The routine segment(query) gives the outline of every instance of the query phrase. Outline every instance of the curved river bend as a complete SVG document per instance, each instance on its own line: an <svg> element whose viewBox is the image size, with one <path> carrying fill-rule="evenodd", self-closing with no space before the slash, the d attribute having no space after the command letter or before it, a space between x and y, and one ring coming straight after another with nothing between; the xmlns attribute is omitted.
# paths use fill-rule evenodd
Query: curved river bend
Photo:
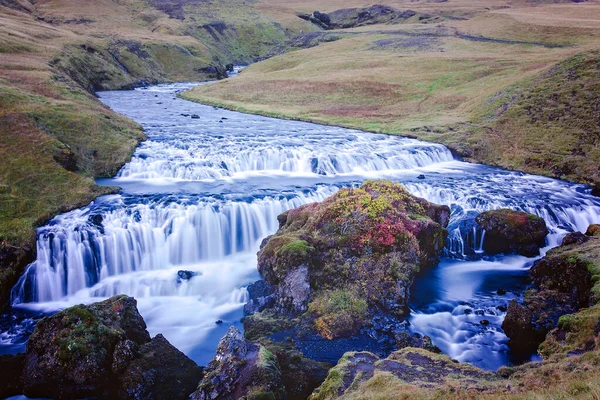
<svg viewBox="0 0 600 400"><path fill-rule="evenodd" d="M527 270L535 259L516 256L489 258L480 251L483 233L472 224L477 212L504 207L524 210L544 217L551 231L546 248L557 245L566 231L585 230L590 223L600 223L600 199L591 196L585 186L456 161L446 147L399 137L370 134L347 129L240 114L178 99L175 94L194 85L175 84L125 91L99 93L100 99L112 109L141 123L150 139L139 146L133 158L114 179L100 180L100 184L122 186L121 194L101 197L85 208L60 215L38 230L37 258L13 290L13 322L0 333L0 353L22 350L34 314L51 312L77 303L88 303L121 293L134 296L152 334L163 333L172 343L203 366L213 357L217 341L231 324L239 324L247 294L245 286L259 278L256 269L256 254L261 240L277 229L276 215L290 208L327 198L341 187L357 185L366 179L386 178L401 182L414 194L452 208L451 234L440 266L424 272L414 284L410 329L428 335L451 357L491 369L512 361L501 326L504 306L522 290ZM507 295L497 295L500 288L508 290ZM491 323L485 327L479 323L484 318Z"/></svg>

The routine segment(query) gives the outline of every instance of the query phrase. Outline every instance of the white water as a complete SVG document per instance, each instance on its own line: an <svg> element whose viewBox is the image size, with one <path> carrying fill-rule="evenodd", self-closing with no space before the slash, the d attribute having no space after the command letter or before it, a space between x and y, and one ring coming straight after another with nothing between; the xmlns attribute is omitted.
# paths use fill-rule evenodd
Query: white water
<svg viewBox="0 0 600 400"><path fill-rule="evenodd" d="M50 311L79 303L88 303L120 293L135 296L152 335L161 332L175 345L203 365L213 356L217 341L230 324L238 323L247 295L245 286L258 278L255 256L261 240L277 229L277 215L285 210L332 195L339 187L355 185L368 178L387 178L402 182L412 193L437 203L451 205L452 215L447 253L456 259L446 259L416 286L424 296L415 295L412 329L427 334L452 357L492 368L507 361L506 338L500 329L503 313L491 312L497 302L494 282L515 286L533 260L522 257L507 257L494 260L457 261L481 258L482 232L473 227L473 217L480 211L504 207L524 210L545 217L551 231L547 246L555 246L567 231L585 230L590 223L600 222L600 203L583 186L456 161L445 147L409 139L369 134L346 129L245 115L187 102L173 96L187 85L165 85L139 90L100 93L101 100L118 112L129 116L143 125L149 138L115 178L100 182L124 187L122 194L102 197L87 207L60 215L38 230L38 256L13 290L13 305L21 309ZM465 307L481 310L487 315L464 315ZM196 274L188 280L178 277L179 270ZM487 328L478 323L483 317L491 322ZM198 114L198 120L181 114ZM460 305L465 300L473 306Z"/></svg>

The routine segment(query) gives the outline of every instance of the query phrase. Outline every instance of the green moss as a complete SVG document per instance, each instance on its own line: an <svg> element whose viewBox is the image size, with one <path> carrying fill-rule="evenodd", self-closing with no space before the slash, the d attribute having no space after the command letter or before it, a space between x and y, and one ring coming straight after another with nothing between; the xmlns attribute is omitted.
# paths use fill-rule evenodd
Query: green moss
<svg viewBox="0 0 600 400"><path fill-rule="evenodd" d="M277 254L278 256L282 257L300 259L305 259L313 249L305 240L297 240L288 243L278 249Z"/></svg>
<svg viewBox="0 0 600 400"><path fill-rule="evenodd" d="M310 398L310 400L327 400L337 398L339 391L342 387L343 381L343 373L340 368L335 368L330 370L325 381L323 383L313 394ZM338 367L340 366L338 363Z"/></svg>
<svg viewBox="0 0 600 400"><path fill-rule="evenodd" d="M333 339L347 335L357 331L366 322L368 315L368 308L367 301L359 296L356 289L352 288L332 290L321 291L313 300L309 305L309 312L315 316L315 326L318 332L324 337L329 339Z"/></svg>
<svg viewBox="0 0 600 400"><path fill-rule="evenodd" d="M273 333L283 331L292 327L296 322L295 320L275 314L273 310L265 310L265 311L248 316L244 318L244 335L247 340L254 341L268 336Z"/></svg>

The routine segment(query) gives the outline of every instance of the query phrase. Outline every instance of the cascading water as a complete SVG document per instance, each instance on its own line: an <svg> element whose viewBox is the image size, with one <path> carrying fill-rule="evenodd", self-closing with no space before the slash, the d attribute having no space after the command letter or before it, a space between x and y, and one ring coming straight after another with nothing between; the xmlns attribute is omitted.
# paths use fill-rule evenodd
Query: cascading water
<svg viewBox="0 0 600 400"><path fill-rule="evenodd" d="M438 346L455 358L491 368L507 362L506 338L500 328L504 313L495 307L507 302L513 292L500 299L494 294L498 287L517 288L533 259L514 257L483 258L481 247L484 233L472 222L480 211L505 207L524 210L545 217L551 231L547 247L556 246L567 231L587 229L588 224L600 222L600 201L588 194L584 186L456 161L444 146L398 137L369 134L353 130L247 115L195 104L174 97L175 93L193 85L164 85L129 91L100 93L100 99L116 111L129 116L143 125L150 140L141 144L133 158L114 179L99 180L101 184L122 186L122 194L101 197L87 207L58 216L38 230L37 257L12 291L14 309L27 313L38 311L50 312L77 303L87 303L121 293L134 296L152 334L163 333L172 343L203 365L213 356L216 343L230 324L238 323L247 294L244 286L256 279L256 252L262 239L277 229L277 215L285 210L328 197L341 187L357 185L368 178L386 178L402 182L412 193L437 203L451 205L452 213L446 256L438 268L432 269L415 283L411 329L430 335ZM6 329L0 336L0 353L3 343L15 343L15 334ZM486 327L479 323L482 317L490 322Z"/></svg>

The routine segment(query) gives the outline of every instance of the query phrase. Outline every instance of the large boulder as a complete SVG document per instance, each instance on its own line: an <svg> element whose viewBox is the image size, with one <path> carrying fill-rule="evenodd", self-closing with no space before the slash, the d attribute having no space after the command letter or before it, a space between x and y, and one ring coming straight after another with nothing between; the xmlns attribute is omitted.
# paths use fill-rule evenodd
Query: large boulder
<svg viewBox="0 0 600 400"><path fill-rule="evenodd" d="M123 371L118 377L119 385L119 398L130 399L160 400L165 399L186 399L195 389L202 376L202 369L194 362L173 346L160 334L140 347L137 356Z"/></svg>
<svg viewBox="0 0 600 400"><path fill-rule="evenodd" d="M539 255L539 249L545 245L545 238L549 232L543 219L532 214L508 209L502 209L498 210L483 212L476 218L476 222L485 230L485 235L483 245L483 250L488 254L511 253L515 253L527 256L534 256Z"/></svg>
<svg viewBox="0 0 600 400"><path fill-rule="evenodd" d="M281 376L281 372L277 357L263 346L246 340L236 327L231 327L219 343L215 356L206 369L204 377L200 382L195 392L190 396L190 400L236 400L241 398L250 399L282 399L286 398Z"/></svg>
<svg viewBox="0 0 600 400"><path fill-rule="evenodd" d="M533 287L527 291L521 305L514 299L510 304L502 328L510 339L509 344L512 348L527 351L533 351L537 349L539 344L543 342L550 331L557 327L562 316L575 313L579 310L595 304L598 300L593 288L598 278L594 276L593 262L589 259L596 259L600 246L600 238L583 236L588 240L565 240L561 246L548 252L546 256L533 265L529 273ZM575 239L578 235L570 235Z"/></svg>
<svg viewBox="0 0 600 400"><path fill-rule="evenodd" d="M43 319L37 325L27 344L22 378L24 394L30 397L49 397L61 399L101 396L109 398L136 398L157 399L166 394L172 399L185 399L194 388L193 380L197 382L201 373L196 364L169 344L161 335L151 340L146 328L146 324L137 309L135 299L125 296L117 296L99 303L75 306ZM179 388L168 388L175 383Z"/></svg>
<svg viewBox="0 0 600 400"><path fill-rule="evenodd" d="M280 226L277 233L264 241L258 254L258 269L264 279L275 291L274 308L276 315L290 315L312 323L320 335L329 339L355 334L368 320L370 315L380 312L400 317L406 314L411 284L419 269L436 263L445 242L450 212L448 206L439 206L410 195L401 185L385 181L369 181L355 189L343 189L321 203L309 204L279 215Z"/></svg>
<svg viewBox="0 0 600 400"><path fill-rule="evenodd" d="M495 374L476 368L468 364L455 362L446 356L415 348L406 348L395 352L383 359L370 352L349 352L342 357L335 368L331 369L326 380L311 396L309 400L325 400L343 398L444 398L443 388L447 385L447 389L458 386L472 390L476 396L465 396L465 398L477 398L476 394L486 389L499 379ZM461 398L460 394L456 394L454 389L448 397Z"/></svg>

